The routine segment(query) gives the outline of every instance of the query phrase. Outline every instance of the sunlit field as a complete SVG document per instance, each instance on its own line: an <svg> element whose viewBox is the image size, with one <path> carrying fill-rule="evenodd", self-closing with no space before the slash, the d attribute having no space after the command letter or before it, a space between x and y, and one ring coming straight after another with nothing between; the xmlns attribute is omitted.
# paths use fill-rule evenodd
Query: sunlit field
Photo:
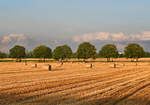
<svg viewBox="0 0 150 105"><path fill-rule="evenodd" d="M116 68L114 68L114 62L105 62L104 63L105 59L98 59L94 61L102 61L100 62L93 62L93 68L88 67L89 63L77 62L65 62L62 66L57 62L50 62L42 63L32 62L28 62L26 66L24 62L20 63L14 62L0 62L0 105L149 105L150 103L150 59L146 58L142 58L137 64L126 59L122 58L116 60ZM45 64L52 64L52 71L50 71L46 68ZM37 64L37 68L35 68L35 64Z"/></svg>

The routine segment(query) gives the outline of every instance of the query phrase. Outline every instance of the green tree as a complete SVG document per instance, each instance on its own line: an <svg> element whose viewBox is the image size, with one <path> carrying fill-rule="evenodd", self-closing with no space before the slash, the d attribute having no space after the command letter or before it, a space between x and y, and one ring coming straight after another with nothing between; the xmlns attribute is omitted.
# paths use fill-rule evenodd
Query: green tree
<svg viewBox="0 0 150 105"><path fill-rule="evenodd" d="M145 52L144 57L150 57L150 52Z"/></svg>
<svg viewBox="0 0 150 105"><path fill-rule="evenodd" d="M72 53L72 58L77 58L76 55L76 53Z"/></svg>
<svg viewBox="0 0 150 105"><path fill-rule="evenodd" d="M59 59L63 60L67 58L71 58L72 56L72 52L71 48L67 45L62 45L64 46L57 46L53 52L53 58L57 60L61 60Z"/></svg>
<svg viewBox="0 0 150 105"><path fill-rule="evenodd" d="M0 58L6 58L7 56L8 55L2 52L0 52Z"/></svg>
<svg viewBox="0 0 150 105"><path fill-rule="evenodd" d="M135 43L131 43L129 44L125 47L124 54L125 57L133 59L134 60L135 58L137 62L139 58L143 57L145 53L144 50L139 44Z"/></svg>
<svg viewBox="0 0 150 105"><path fill-rule="evenodd" d="M24 58L26 54L25 53L25 48L23 46L17 45L15 46L9 50L9 56L12 58L18 58L15 60L20 62L22 57L23 58Z"/></svg>
<svg viewBox="0 0 150 105"><path fill-rule="evenodd" d="M103 46L99 52L99 55L102 57L107 58L107 62L108 60L109 62L111 57L112 59L115 58L117 58L119 54L118 53L117 47L113 44L107 44Z"/></svg>
<svg viewBox="0 0 150 105"><path fill-rule="evenodd" d="M38 58L43 58L43 59L45 63L45 58L51 58L52 56L52 52L51 48L48 47L44 45L39 45L41 46L38 46L34 49L32 55L33 53L33 57Z"/></svg>
<svg viewBox="0 0 150 105"><path fill-rule="evenodd" d="M96 58L100 58L100 57L99 53L96 53Z"/></svg>
<svg viewBox="0 0 150 105"><path fill-rule="evenodd" d="M80 59L85 59L83 60L90 58L96 58L96 50L95 46L91 44L88 42L85 42L81 43L78 47L76 54L77 58Z"/></svg>

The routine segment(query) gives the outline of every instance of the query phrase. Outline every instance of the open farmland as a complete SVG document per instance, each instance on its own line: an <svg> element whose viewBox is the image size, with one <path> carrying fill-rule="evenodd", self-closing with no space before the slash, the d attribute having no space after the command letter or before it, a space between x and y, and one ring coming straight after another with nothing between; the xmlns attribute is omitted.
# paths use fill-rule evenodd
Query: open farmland
<svg viewBox="0 0 150 105"><path fill-rule="evenodd" d="M31 62L26 66L24 63L6 62L5 63L1 62L0 65L0 105L150 105L150 63L145 61L146 62L139 62L137 66L134 62L117 62L117 68L113 68L113 63L98 62L92 63L95 65L92 69L86 67L87 63L64 63L64 65L60 67L56 66L58 63L45 63L46 64L51 64L53 70L49 71L43 67L44 63L37 63L38 67L36 68L32 66L36 63Z"/></svg>

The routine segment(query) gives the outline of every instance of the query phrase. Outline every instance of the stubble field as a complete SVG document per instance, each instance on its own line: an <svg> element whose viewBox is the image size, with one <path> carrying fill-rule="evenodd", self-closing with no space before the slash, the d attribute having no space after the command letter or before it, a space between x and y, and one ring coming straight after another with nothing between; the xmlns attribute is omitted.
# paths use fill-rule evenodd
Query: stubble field
<svg viewBox="0 0 150 105"><path fill-rule="evenodd" d="M0 65L0 105L150 105L150 63L145 60L145 62L139 62L137 65L133 62L117 62L117 68L113 68L113 62L106 63L108 62L97 62L93 63L94 67L92 69L87 67L87 63L66 63L62 66L57 66L57 63L37 63L38 67L36 69L33 65L36 63L31 62L26 65L24 63L6 62L1 62ZM52 71L48 71L48 69L43 68L43 64L52 64Z"/></svg>

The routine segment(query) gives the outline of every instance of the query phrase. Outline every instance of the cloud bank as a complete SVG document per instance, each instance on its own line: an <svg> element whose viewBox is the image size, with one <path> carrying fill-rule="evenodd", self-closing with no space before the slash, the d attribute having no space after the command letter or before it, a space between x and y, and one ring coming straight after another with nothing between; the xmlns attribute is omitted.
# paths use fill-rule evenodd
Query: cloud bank
<svg viewBox="0 0 150 105"><path fill-rule="evenodd" d="M9 50L8 49L12 47L14 45L21 45L25 46L27 43L27 37L23 34L10 34L5 36L1 39L3 40L0 40L0 50L5 52Z"/></svg>
<svg viewBox="0 0 150 105"><path fill-rule="evenodd" d="M21 45L27 48L27 50L34 50L32 49L39 45L44 44L48 46L53 49L57 46L61 45L66 44L70 45L75 52L77 50L78 44L84 41L92 41L92 44L94 44L98 50L105 44L110 43L111 43L115 44L120 51L123 51L124 47L129 43L136 42L143 46L146 51L150 51L150 46L149 48L150 42L150 31L146 31L148 32L143 32L136 34L126 34L122 32L118 33L102 32L93 33L89 33L73 37L72 40L60 40L48 38L45 38L49 40L45 40L43 37L43 40L39 40L39 38L35 37L30 37L24 34L13 34L6 35L2 37L1 35L0 38L0 51L5 52L9 52L7 51L15 45Z"/></svg>
<svg viewBox="0 0 150 105"><path fill-rule="evenodd" d="M78 36L73 37L73 39L71 39L75 42L79 42L90 41L110 41L117 42L132 41L146 41L150 40L150 33L148 30L147 32L143 32L138 34L128 34L128 35L122 32L118 33L101 32L93 33L89 33Z"/></svg>

